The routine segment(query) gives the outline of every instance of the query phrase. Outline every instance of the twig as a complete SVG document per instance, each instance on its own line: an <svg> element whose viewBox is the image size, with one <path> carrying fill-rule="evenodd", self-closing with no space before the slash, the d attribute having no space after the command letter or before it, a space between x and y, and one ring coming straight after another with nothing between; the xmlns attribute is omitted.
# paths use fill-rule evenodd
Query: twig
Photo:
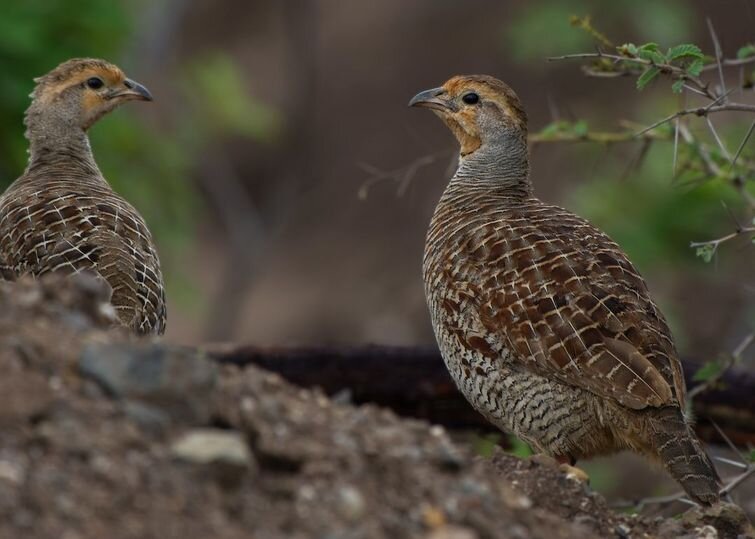
<svg viewBox="0 0 755 539"><path fill-rule="evenodd" d="M692 83L708 98L713 99L716 97L709 91L707 84L697 77L689 74L686 70L678 66L666 63L657 63L634 56L624 56L616 54L610 54L599 51L595 53L579 53L546 58L549 61L556 61L574 59L580 59L593 58L614 60L615 63L625 63L630 62L647 66L656 66L661 72L673 74L680 78L688 81Z"/></svg>
<svg viewBox="0 0 755 539"><path fill-rule="evenodd" d="M751 63L755 63L755 56L750 56L750 57L738 59L722 59L721 64L725 67L741 67L747 65ZM710 64L703 67L701 71L709 71L718 68L717 64Z"/></svg>
<svg viewBox="0 0 755 539"><path fill-rule="evenodd" d="M723 495L730 493L731 491L755 473L755 466L750 465L747 470L743 472L730 481L724 488L720 490L720 494Z"/></svg>
<svg viewBox="0 0 755 539"><path fill-rule="evenodd" d="M404 194L408 186L421 168L428 166L436 162L439 158L447 156L451 151L446 149L446 151L425 155L415 159L406 165L394 170L385 171L366 163L358 163L359 168L371 175L369 176L359 188L358 195L362 200L367 198L369 190L374 184L387 180L392 180L398 183L397 193L400 197Z"/></svg>
<svg viewBox="0 0 755 539"><path fill-rule="evenodd" d="M741 153L747 142L752 134L755 127L755 119L751 124L748 131L737 150L735 155L730 165L730 170L733 168Z"/></svg>
<svg viewBox="0 0 755 539"><path fill-rule="evenodd" d="M742 360L742 356L755 339L755 330L746 335L737 347L732 352L716 374L699 385L690 390L687 397L690 401L700 394L712 388L731 368ZM722 242L735 236L739 233L737 232L714 241L718 242L714 248L714 252L718 245ZM692 244L693 248L710 242L704 242L699 244ZM751 227L751 231L755 231L755 227Z"/></svg>
<svg viewBox="0 0 755 539"><path fill-rule="evenodd" d="M638 137L649 131L681 116L694 115L703 117L709 114L728 111L735 111L755 113L755 105L740 103L727 103L725 104L713 106L710 104L704 107L693 108L680 110L645 128L636 134ZM717 99L724 98L724 94Z"/></svg>

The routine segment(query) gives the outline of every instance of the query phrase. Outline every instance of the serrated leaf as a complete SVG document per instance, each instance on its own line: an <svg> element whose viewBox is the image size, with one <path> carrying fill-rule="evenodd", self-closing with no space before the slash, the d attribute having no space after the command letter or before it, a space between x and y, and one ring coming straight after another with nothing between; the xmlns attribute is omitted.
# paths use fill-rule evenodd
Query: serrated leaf
<svg viewBox="0 0 755 539"><path fill-rule="evenodd" d="M701 59L703 58L703 54L700 48L693 44L681 44L669 49L666 56L669 61L685 58L692 58Z"/></svg>
<svg viewBox="0 0 755 539"><path fill-rule="evenodd" d="M715 246L709 243L696 247L696 256L701 257L707 264L711 261L715 253Z"/></svg>
<svg viewBox="0 0 755 539"><path fill-rule="evenodd" d="M681 93L683 90L684 83L684 79L677 79L672 85L672 91L676 93Z"/></svg>
<svg viewBox="0 0 755 539"><path fill-rule="evenodd" d="M666 58L659 52L652 50L640 50L638 56L642 59L650 61L656 64L661 64L666 62Z"/></svg>
<svg viewBox="0 0 755 539"><path fill-rule="evenodd" d="M640 76L637 80L636 86L638 90L642 90L649 83L660 73L660 69L654 66L650 66Z"/></svg>
<svg viewBox="0 0 755 539"><path fill-rule="evenodd" d="M696 77L699 76L704 66L703 59L697 59L691 63L687 68L687 72L691 75Z"/></svg>
<svg viewBox="0 0 755 539"><path fill-rule="evenodd" d="M747 44L738 50L736 55L738 59L743 59L748 58L755 55L755 44Z"/></svg>
<svg viewBox="0 0 755 539"><path fill-rule="evenodd" d="M653 42L649 42L640 46L639 49L641 51L659 51L660 49L658 44Z"/></svg>
<svg viewBox="0 0 755 539"><path fill-rule="evenodd" d="M702 367L695 372L692 380L702 382L708 381L716 377L721 373L723 369L723 365L716 361L710 361L705 363Z"/></svg>

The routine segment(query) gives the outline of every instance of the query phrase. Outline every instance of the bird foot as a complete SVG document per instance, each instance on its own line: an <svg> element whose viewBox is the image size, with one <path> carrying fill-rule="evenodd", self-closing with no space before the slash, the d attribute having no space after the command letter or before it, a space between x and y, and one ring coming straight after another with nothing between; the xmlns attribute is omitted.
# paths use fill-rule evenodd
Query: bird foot
<svg viewBox="0 0 755 539"><path fill-rule="evenodd" d="M587 473L580 468L571 465L569 464L563 463L559 465L559 469L566 475L567 479L569 479L586 484L589 484L589 477Z"/></svg>
<svg viewBox="0 0 755 539"><path fill-rule="evenodd" d="M582 469L572 465L573 459L567 456L566 457L558 456L554 457L543 454L534 454L527 458L532 462L535 462L541 465L547 466L556 467L570 479L586 484L589 484L589 475Z"/></svg>

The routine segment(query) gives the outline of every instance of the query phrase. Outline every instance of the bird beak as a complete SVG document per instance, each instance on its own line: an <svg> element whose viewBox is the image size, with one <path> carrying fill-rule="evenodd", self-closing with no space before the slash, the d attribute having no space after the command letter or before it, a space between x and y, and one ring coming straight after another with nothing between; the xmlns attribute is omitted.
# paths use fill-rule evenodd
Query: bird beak
<svg viewBox="0 0 755 539"><path fill-rule="evenodd" d="M442 97L446 92L444 88L434 88L419 93L412 98L407 106L414 107L421 107L444 111L455 111L455 108L451 102Z"/></svg>
<svg viewBox="0 0 755 539"><path fill-rule="evenodd" d="M133 100L152 101L153 97L147 88L139 83L130 79L125 79L123 83L124 88L113 92L108 96L111 98L119 98L125 100Z"/></svg>

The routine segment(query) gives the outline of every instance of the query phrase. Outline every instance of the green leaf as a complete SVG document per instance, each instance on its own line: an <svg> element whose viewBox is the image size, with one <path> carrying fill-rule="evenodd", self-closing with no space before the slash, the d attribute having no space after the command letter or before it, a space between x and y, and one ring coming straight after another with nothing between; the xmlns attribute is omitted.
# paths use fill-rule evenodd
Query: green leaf
<svg viewBox="0 0 755 539"><path fill-rule="evenodd" d="M755 44L747 44L738 50L736 55L738 59L743 59L748 58L755 55Z"/></svg>
<svg viewBox="0 0 755 539"><path fill-rule="evenodd" d="M684 83L684 79L678 79L673 83L672 88L673 92L677 93L681 93L683 89Z"/></svg>
<svg viewBox="0 0 755 539"><path fill-rule="evenodd" d="M573 132L579 136L583 136L587 135L588 131L588 123L584 120L578 120L573 126Z"/></svg>
<svg viewBox="0 0 755 539"><path fill-rule="evenodd" d="M650 66L643 72L637 80L636 86L638 90L642 90L644 88L660 73L660 69L654 66Z"/></svg>
<svg viewBox="0 0 755 539"><path fill-rule="evenodd" d="M697 59L691 63L687 68L687 72L691 75L696 77L699 76L704 66L703 59Z"/></svg>
<svg viewBox="0 0 755 539"><path fill-rule="evenodd" d="M755 449L751 449L749 455L748 454L750 462L755 462Z"/></svg>
<svg viewBox="0 0 755 539"><path fill-rule="evenodd" d="M713 243L709 243L696 247L696 256L701 257L707 264L711 261L715 253L716 248Z"/></svg>
<svg viewBox="0 0 755 539"><path fill-rule="evenodd" d="M703 58L703 54L701 50L698 46L691 44L683 44L670 48L666 55L667 59L670 61L677 60L683 58L692 58L701 59Z"/></svg>
<svg viewBox="0 0 755 539"><path fill-rule="evenodd" d="M656 64L662 64L666 62L666 58L659 52L651 50L639 50L639 58L650 61Z"/></svg>
<svg viewBox="0 0 755 539"><path fill-rule="evenodd" d="M723 369L723 365L716 361L708 361L699 369L695 373L692 380L702 382L708 381L716 377L721 373Z"/></svg>
<svg viewBox="0 0 755 539"><path fill-rule="evenodd" d="M565 121L561 120L557 120L545 126L538 134L542 137L553 137L564 131L568 129L569 123Z"/></svg>

